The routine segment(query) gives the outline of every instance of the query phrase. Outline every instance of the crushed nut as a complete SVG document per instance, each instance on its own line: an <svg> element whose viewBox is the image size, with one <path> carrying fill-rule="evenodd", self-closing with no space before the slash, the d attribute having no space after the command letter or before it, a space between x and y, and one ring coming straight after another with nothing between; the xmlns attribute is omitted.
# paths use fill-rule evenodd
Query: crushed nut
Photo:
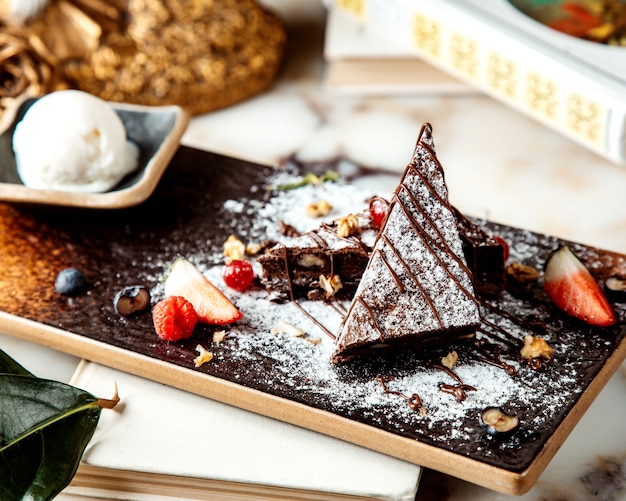
<svg viewBox="0 0 626 501"><path fill-rule="evenodd" d="M307 253L299 257L298 261L298 265L305 268L318 267L323 267L324 263L323 259L318 256L314 254Z"/></svg>
<svg viewBox="0 0 626 501"><path fill-rule="evenodd" d="M539 279L540 274L535 268L518 263L511 263L506 269L507 275L515 280L519 284L523 285L535 282Z"/></svg>
<svg viewBox="0 0 626 501"><path fill-rule="evenodd" d="M310 337L305 331L289 323L281 320L278 325L272 328L270 332L273 334L280 334L289 336L295 338L301 339L313 345L317 345L321 343L321 338L316 338Z"/></svg>
<svg viewBox="0 0 626 501"><path fill-rule="evenodd" d="M212 338L212 340L214 344L218 344L222 342L225 338L227 334L228 333L224 330L214 331Z"/></svg>
<svg viewBox="0 0 626 501"><path fill-rule="evenodd" d="M326 293L327 297L331 297L335 295L343 286L343 285L339 276L334 274L327 277L320 274L319 281L320 286Z"/></svg>
<svg viewBox="0 0 626 501"><path fill-rule="evenodd" d="M245 245L234 235L230 235L226 241L223 245L224 251L224 255L228 261L235 260L239 260L243 259L245 255L246 249Z"/></svg>
<svg viewBox="0 0 626 501"><path fill-rule="evenodd" d="M306 333L305 331L285 321L281 320L278 325L272 328L270 332L273 334L284 334L288 335L292 337L303 337Z"/></svg>
<svg viewBox="0 0 626 501"><path fill-rule="evenodd" d="M454 350L453 350L446 356L441 359L441 364L445 367L449 369L452 369L455 365L458 360L458 353Z"/></svg>
<svg viewBox="0 0 626 501"><path fill-rule="evenodd" d="M531 335L526 335L524 339L524 345L521 350L521 354L524 359L528 359L541 358L545 360L551 360L553 355L553 350L543 338L535 337Z"/></svg>
<svg viewBox="0 0 626 501"><path fill-rule="evenodd" d="M213 358L213 353L206 350L203 346L198 344L196 347L196 351L200 354L194 360L195 367L199 367L206 363L210 362Z"/></svg>
<svg viewBox="0 0 626 501"><path fill-rule="evenodd" d="M357 216L353 214L349 214L344 217L339 219L337 223L337 235L341 238L345 238L355 234L359 232L359 225Z"/></svg>
<svg viewBox="0 0 626 501"><path fill-rule="evenodd" d="M329 214L333 208L331 204L325 200L319 200L308 205L305 211L307 216L312 218L316 218L325 216Z"/></svg>
<svg viewBox="0 0 626 501"><path fill-rule="evenodd" d="M262 245L258 243L248 243L245 248L246 255L247 254L251 256L256 256L262 249Z"/></svg>

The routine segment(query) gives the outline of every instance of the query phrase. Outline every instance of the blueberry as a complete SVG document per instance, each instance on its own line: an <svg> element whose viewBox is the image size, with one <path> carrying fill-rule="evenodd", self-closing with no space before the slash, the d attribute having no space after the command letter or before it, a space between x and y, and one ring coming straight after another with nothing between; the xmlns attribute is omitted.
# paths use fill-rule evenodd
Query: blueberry
<svg viewBox="0 0 626 501"><path fill-rule="evenodd" d="M115 310L119 315L126 316L132 315L133 313L142 311L148 308L150 304L150 291L144 286L137 285L135 286L129 286L125 287L117 293L114 299L114 306Z"/></svg>
<svg viewBox="0 0 626 501"><path fill-rule="evenodd" d="M58 293L66 295L76 295L85 292L89 286L83 273L78 268L67 268L60 271L55 280L55 288Z"/></svg>
<svg viewBox="0 0 626 501"><path fill-rule="evenodd" d="M506 436L514 432L519 427L519 420L516 416L507 414L499 408L495 407L489 407L483 410L479 418L480 425L492 436Z"/></svg>
<svg viewBox="0 0 626 501"><path fill-rule="evenodd" d="M604 284L604 288L608 299L615 302L626 302L626 278L619 276L615 275L605 279Z"/></svg>

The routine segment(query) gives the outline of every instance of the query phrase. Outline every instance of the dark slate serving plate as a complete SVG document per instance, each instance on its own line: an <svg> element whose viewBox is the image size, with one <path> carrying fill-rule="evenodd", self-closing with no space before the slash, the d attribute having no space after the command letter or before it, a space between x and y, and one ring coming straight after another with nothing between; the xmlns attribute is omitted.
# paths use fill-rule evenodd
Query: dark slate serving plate
<svg viewBox="0 0 626 501"><path fill-rule="evenodd" d="M0 330L126 371L363 445L506 493L521 494L530 488L626 354L623 304L614 304L619 321L611 328L594 328L571 318L554 308L538 283L522 289L511 289L481 307L484 321L480 336L488 341L487 353L468 340L440 348L409 352L393 358L373 359L337 367L330 365L328 341L318 345L270 333L254 315L247 317L246 305L265 305L268 317L279 317L291 306L268 303L259 289L248 295L228 293L245 314L243 320L229 327L227 339L216 346L211 340L215 327L199 325L191 339L171 344L156 338L149 312L122 319L113 309L113 297L124 285L143 284L153 290L153 302L160 298L165 270L177 257L191 257L199 268L210 271L222 263L222 244L233 231L257 241L264 237L258 226L259 208L275 194L266 188L273 169L181 146L152 196L137 206L115 211L0 203ZM561 242L556 238L482 221L485 228L507 239L511 248L511 259L540 269L548 252ZM519 416L521 427L510 437L492 438L478 425L478 413L488 400ZM439 391L439 382L455 383L433 365L453 348L460 354L458 370L466 383L477 388L463 403ZM538 371L519 363L519 347L525 334L543 335L555 350L555 361ZM598 278L626 272L626 257L570 242ZM54 291L55 273L70 265L82 268L92 286L88 293L74 297L61 296ZM403 395L420 394L427 412L424 417L408 407L401 396L384 392L376 376L391 378L387 386ZM211 363L195 368L196 344L210 348L216 356ZM236 213L223 210L228 200L242 204ZM513 375L497 364L500 359L517 368Z"/></svg>

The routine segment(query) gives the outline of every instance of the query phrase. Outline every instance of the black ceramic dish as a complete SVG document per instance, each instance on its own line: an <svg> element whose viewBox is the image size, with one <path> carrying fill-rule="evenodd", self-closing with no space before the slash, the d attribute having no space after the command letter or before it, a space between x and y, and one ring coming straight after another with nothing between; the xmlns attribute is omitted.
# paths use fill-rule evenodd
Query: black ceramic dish
<svg viewBox="0 0 626 501"><path fill-rule="evenodd" d="M3 120L4 127L0 139L0 201L19 203L39 204L96 208L123 208L138 204L150 196L179 145L179 141L187 126L189 118L187 113L179 106L149 107L145 106L111 103L126 128L128 138L138 146L140 151L138 168L127 176L113 189L107 192L94 194L72 193L55 190L32 189L24 185L18 176L12 144L14 128L37 98L30 98L15 104L14 108L6 111ZM36 136L33 140L33 147L36 147ZM64 120L61 115L58 120Z"/></svg>

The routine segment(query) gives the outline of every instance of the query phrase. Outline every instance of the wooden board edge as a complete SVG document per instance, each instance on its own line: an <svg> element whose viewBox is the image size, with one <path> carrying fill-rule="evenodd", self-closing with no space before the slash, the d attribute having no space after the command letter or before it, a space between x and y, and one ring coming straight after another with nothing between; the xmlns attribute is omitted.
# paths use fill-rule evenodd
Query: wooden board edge
<svg viewBox="0 0 626 501"><path fill-rule="evenodd" d="M620 343L611 355L569 412L565 417L556 431L547 441L543 449L525 475L520 478L519 494L523 494L532 488L550 462L595 400L600 392L626 359L626 337Z"/></svg>

